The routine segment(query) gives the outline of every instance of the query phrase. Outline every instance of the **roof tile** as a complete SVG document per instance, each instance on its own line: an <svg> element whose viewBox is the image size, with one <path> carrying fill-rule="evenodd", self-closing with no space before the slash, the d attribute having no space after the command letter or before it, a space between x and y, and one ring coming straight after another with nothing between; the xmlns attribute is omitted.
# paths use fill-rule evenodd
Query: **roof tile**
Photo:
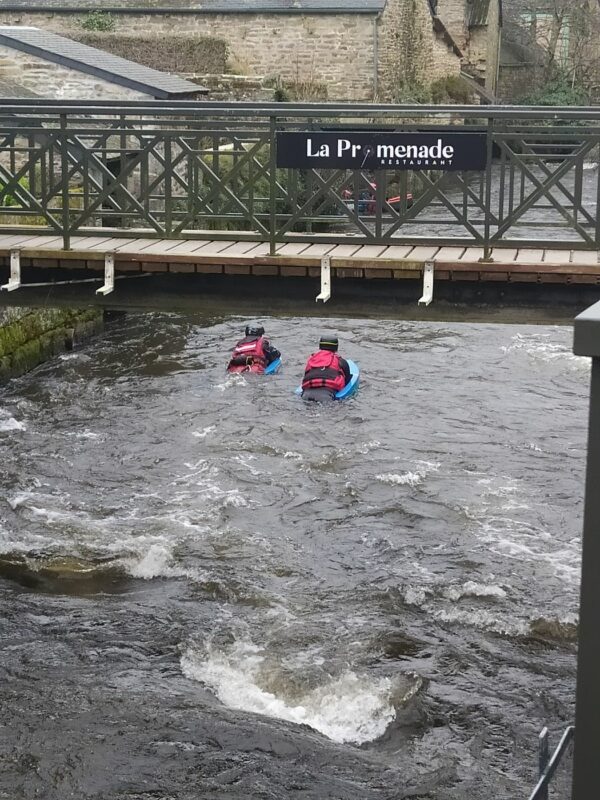
<svg viewBox="0 0 600 800"><path fill-rule="evenodd" d="M64 66L97 76L113 83L146 93L160 99L208 92L203 87L168 73L164 73L111 54L107 52L34 27L16 26L0 26L0 45L7 46Z"/></svg>

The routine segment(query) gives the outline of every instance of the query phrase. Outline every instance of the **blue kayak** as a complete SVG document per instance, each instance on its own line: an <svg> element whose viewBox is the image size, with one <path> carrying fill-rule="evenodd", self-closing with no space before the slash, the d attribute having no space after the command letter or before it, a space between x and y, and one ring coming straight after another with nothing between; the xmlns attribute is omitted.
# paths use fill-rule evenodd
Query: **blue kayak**
<svg viewBox="0 0 600 800"><path fill-rule="evenodd" d="M360 377L360 370L357 364L350 359L346 359L351 373L351 380L346 386L335 394L335 399L340 400L346 399L354 395L359 387ZM294 392L298 395L302 395L302 389L300 385Z"/></svg>
<svg viewBox="0 0 600 800"><path fill-rule="evenodd" d="M350 359L346 359L351 373L351 380L345 387L336 393L335 398L339 400L347 399L355 394L359 386L360 378L360 371L358 365Z"/></svg>
<svg viewBox="0 0 600 800"><path fill-rule="evenodd" d="M267 375L275 374L281 366L282 362L281 356L268 365L264 370L264 374Z"/></svg>

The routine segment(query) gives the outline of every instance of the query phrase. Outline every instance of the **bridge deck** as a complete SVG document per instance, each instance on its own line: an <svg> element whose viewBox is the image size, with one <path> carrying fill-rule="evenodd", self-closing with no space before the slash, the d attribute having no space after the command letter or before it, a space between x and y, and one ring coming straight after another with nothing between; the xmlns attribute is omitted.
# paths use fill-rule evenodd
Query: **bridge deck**
<svg viewBox="0 0 600 800"><path fill-rule="evenodd" d="M236 239L205 240L136 238L136 232L132 230L130 238L101 235L72 237L70 250L64 250L62 238L54 235L0 234L0 259L6 275L11 251L19 250L23 267L29 266L103 271L105 254L114 253L116 272L152 272L232 274L266 276L319 276L322 256L329 255L333 276L340 278L381 278L414 279L422 277L425 262L434 261L436 280L511 281L545 283L583 283L600 284L599 251L517 248L500 247L493 249L490 260L483 262L483 248L395 245L331 244L317 241L312 243L294 242L278 245L275 257L269 254L269 243Z"/></svg>

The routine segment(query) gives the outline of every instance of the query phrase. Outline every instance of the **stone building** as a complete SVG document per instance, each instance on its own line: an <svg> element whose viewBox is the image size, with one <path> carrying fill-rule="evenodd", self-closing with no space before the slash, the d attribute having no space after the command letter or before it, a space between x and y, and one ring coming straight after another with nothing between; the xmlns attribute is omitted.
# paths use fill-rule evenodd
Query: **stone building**
<svg viewBox="0 0 600 800"><path fill-rule="evenodd" d="M308 98L315 85L325 86L327 99L352 101L395 100L401 96L401 88L413 85L428 85L447 76L458 76L463 68L491 91L495 89L501 20L499 0L160 0L34 0L0 0L0 25L31 25L79 39L91 28L98 27L99 13L106 9L105 22L111 22L106 49L137 39L163 42L173 37L224 41L228 54L227 71L247 76L261 76L305 90ZM149 43L142 62L152 64L153 49ZM203 59L199 57L196 68L185 71L203 74Z"/></svg>
<svg viewBox="0 0 600 800"><path fill-rule="evenodd" d="M40 97L57 99L106 100L160 99L194 99L206 94L207 90L178 76L161 72L33 26L0 25L0 97Z"/></svg>

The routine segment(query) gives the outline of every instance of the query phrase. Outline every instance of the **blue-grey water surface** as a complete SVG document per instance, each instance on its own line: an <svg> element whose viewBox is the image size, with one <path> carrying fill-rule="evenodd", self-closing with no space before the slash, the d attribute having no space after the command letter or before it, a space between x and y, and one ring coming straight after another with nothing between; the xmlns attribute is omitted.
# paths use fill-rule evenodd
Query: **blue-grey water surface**
<svg viewBox="0 0 600 800"><path fill-rule="evenodd" d="M589 362L572 355L569 326L351 319L273 318L262 320L284 356L283 370L272 379L225 375L226 355L248 319L158 312L131 314L94 341L43 366L0 389L0 591L2 599L0 798L139 800L247 798L498 800L526 797L536 778L536 737L546 723L554 736L572 720ZM342 354L360 363L363 382L354 400L328 406L306 405L292 392L320 333L339 333Z"/></svg>

